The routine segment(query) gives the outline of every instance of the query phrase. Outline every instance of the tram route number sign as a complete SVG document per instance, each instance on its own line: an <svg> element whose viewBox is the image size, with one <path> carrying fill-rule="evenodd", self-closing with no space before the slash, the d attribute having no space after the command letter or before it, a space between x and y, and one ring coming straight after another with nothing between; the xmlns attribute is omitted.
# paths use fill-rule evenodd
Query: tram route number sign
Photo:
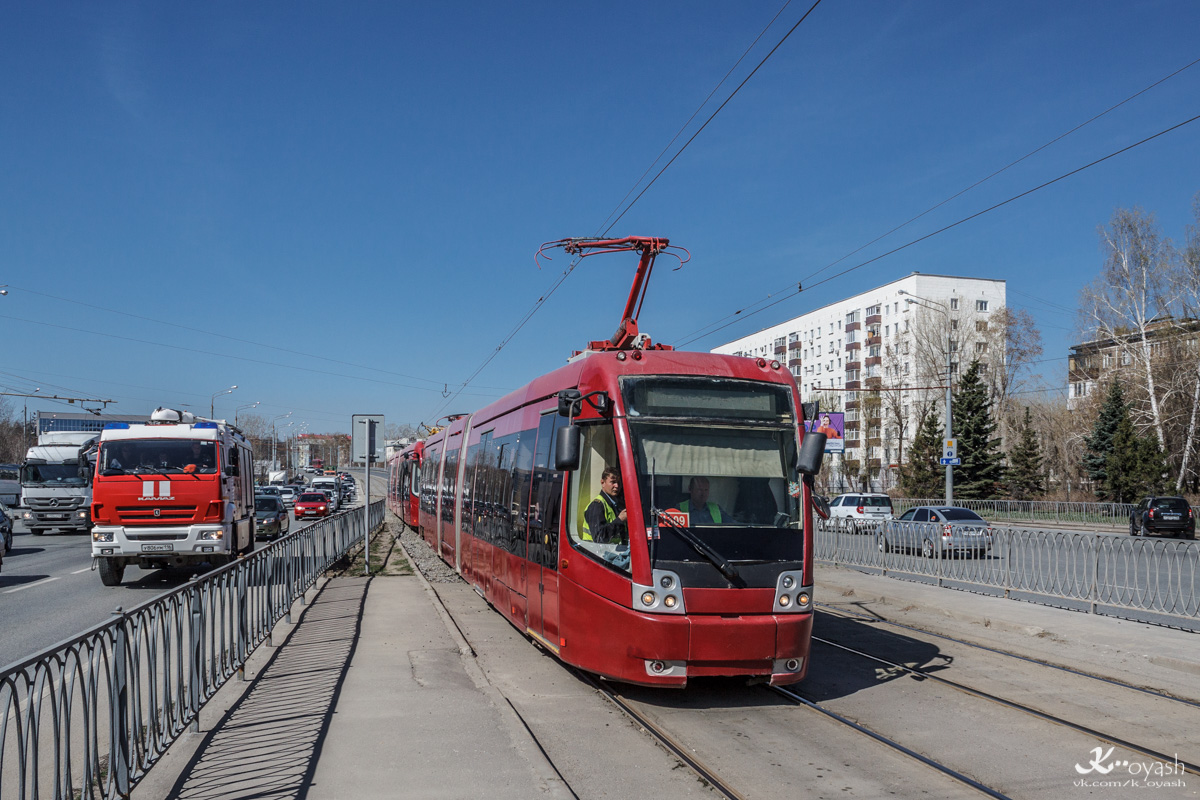
<svg viewBox="0 0 1200 800"><path fill-rule="evenodd" d="M685 528L689 528L689 514L678 509L670 509L659 511L659 520L661 524L673 525L677 527Z"/></svg>

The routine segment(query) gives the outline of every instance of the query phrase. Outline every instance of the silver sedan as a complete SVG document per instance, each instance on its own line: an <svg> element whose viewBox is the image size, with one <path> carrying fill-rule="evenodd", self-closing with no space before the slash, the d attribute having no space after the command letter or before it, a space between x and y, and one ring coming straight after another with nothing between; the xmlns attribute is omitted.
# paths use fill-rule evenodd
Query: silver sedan
<svg viewBox="0 0 1200 800"><path fill-rule="evenodd" d="M883 521L878 536L878 545L881 552L888 552L894 549L919 550L923 556L930 558L947 553L973 554L980 557L986 554L992 545L992 530L988 522L974 512L963 508L949 507L920 506L908 510L897 519Z"/></svg>

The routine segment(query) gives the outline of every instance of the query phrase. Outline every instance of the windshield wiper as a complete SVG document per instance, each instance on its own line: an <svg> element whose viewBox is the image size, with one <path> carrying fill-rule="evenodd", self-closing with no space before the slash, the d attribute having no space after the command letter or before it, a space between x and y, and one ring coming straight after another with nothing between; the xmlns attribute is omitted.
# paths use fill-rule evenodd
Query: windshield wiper
<svg viewBox="0 0 1200 800"><path fill-rule="evenodd" d="M652 506L651 512L657 524L665 522L668 527L672 529L697 552L707 560L725 577L731 582L745 586L736 567L719 553L685 527L679 525L668 516L660 515L660 511Z"/></svg>

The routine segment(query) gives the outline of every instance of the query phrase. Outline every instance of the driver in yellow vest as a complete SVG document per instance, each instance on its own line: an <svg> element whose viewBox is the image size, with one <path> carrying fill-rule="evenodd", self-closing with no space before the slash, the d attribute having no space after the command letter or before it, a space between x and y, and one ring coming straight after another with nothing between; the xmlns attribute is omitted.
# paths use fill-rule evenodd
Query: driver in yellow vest
<svg viewBox="0 0 1200 800"><path fill-rule="evenodd" d="M619 468L609 465L602 473L600 492L586 508L581 536L582 540L603 543L624 543L628 541L627 516L622 497Z"/></svg>
<svg viewBox="0 0 1200 800"><path fill-rule="evenodd" d="M689 484L689 491L690 499L683 501L680 505L680 510L689 514L689 524L693 526L699 524L720 524L731 520L731 516L716 503L708 500L710 487L709 479L702 476L697 476L692 478Z"/></svg>

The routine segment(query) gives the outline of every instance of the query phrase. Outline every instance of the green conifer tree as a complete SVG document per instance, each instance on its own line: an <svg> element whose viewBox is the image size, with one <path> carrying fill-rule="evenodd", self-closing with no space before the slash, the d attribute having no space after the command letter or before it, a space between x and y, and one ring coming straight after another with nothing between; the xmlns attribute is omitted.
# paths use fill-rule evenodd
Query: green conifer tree
<svg viewBox="0 0 1200 800"><path fill-rule="evenodd" d="M1113 451L1113 440L1121 420L1128 417L1128 407L1123 396L1123 391L1119 382L1114 380L1101 407L1091 434L1085 440L1087 451L1083 457L1083 463L1086 474L1093 481L1095 494L1102 500L1110 500L1112 496L1108 482L1107 463Z"/></svg>
<svg viewBox="0 0 1200 800"><path fill-rule="evenodd" d="M986 499L998 496L1004 477L1004 469L998 438L994 438L996 424L992 419L987 387L980 377L979 360L973 360L962 377L952 400L953 425L954 435L958 442L958 454L963 463L954 469L954 496L963 499Z"/></svg>
<svg viewBox="0 0 1200 800"><path fill-rule="evenodd" d="M1015 499L1032 499L1040 497L1045 494L1045 480L1042 468L1042 456L1039 441L1032 425L1030 409L1026 407L1023 423L1019 433L1020 439L1009 455L1009 464L1007 479L1009 495Z"/></svg>
<svg viewBox="0 0 1200 800"><path fill-rule="evenodd" d="M943 474L940 466L942 427L936 412L930 412L921 425L907 451L907 459L900 469L900 485L908 497L921 499L941 497L944 491Z"/></svg>

